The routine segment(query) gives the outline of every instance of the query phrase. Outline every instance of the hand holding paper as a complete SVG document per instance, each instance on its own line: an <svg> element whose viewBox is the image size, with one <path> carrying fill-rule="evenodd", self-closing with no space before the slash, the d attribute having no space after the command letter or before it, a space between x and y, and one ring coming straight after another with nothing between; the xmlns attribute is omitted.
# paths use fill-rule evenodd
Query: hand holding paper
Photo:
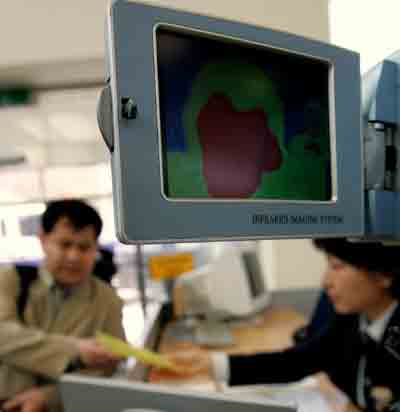
<svg viewBox="0 0 400 412"><path fill-rule="evenodd" d="M162 369L166 369L175 373L180 374L181 372L180 368L170 361L167 357L145 349L135 347L121 340L106 334L98 332L96 335L96 340L99 344L112 353L118 356L125 358L133 357L146 364Z"/></svg>

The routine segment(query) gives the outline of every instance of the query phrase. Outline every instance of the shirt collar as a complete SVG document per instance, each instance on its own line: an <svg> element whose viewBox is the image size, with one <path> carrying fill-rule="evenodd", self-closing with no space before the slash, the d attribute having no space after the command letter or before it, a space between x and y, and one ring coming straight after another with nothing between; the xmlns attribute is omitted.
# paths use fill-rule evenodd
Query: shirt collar
<svg viewBox="0 0 400 412"><path fill-rule="evenodd" d="M61 288L66 298L72 295L79 295L84 298L90 297L90 280L91 276L89 276L87 280L80 285L70 289L66 290L63 288ZM50 291L60 287L56 282L53 275L49 272L45 266L39 266L39 276L41 281L45 286Z"/></svg>
<svg viewBox="0 0 400 412"><path fill-rule="evenodd" d="M359 327L361 331L366 333L371 338L376 342L379 342L383 336L390 319L397 307L398 303L394 302L383 314L382 316L369 323L365 315L361 315L360 318Z"/></svg>
<svg viewBox="0 0 400 412"><path fill-rule="evenodd" d="M44 267L42 265L39 269L39 276L41 280L48 289L50 289L55 286L55 281L53 275Z"/></svg>

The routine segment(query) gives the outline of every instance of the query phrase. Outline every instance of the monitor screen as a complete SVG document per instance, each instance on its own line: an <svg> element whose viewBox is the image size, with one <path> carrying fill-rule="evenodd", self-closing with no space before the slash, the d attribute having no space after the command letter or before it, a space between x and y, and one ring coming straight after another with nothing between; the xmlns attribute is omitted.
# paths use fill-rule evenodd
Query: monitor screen
<svg viewBox="0 0 400 412"><path fill-rule="evenodd" d="M313 201L329 201L332 197L331 136L329 118L329 79L330 65L325 61L247 42L214 37L160 25L156 31L156 52L161 143L163 186L166 197L173 199L266 199Z"/></svg>
<svg viewBox="0 0 400 412"><path fill-rule="evenodd" d="M267 286L266 278L258 254L255 250L242 250L232 245L223 248L221 252L209 263L183 275L177 279L175 285L181 300L181 308L187 316L201 315L208 319L216 319L221 320L251 316L263 310L270 303L271 293ZM235 288L220 288L226 284L233 284Z"/></svg>

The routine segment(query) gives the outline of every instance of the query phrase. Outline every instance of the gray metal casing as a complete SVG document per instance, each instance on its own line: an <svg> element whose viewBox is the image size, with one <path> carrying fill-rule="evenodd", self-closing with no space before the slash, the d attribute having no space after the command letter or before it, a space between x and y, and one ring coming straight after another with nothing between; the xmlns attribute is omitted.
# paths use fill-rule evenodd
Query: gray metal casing
<svg viewBox="0 0 400 412"><path fill-rule="evenodd" d="M112 96L114 135L114 149L112 153L112 165L114 200L117 234L120 240L127 243L148 243L242 239L285 238L328 236L357 236L363 233L364 218L361 135L359 58L357 54L337 47L285 33L239 23L133 2L119 0L113 2L107 22L108 44L108 64ZM231 201L227 200L179 200L167 199L163 193L157 89L155 55L155 29L159 24L177 26L265 46L319 59L331 63L330 78L330 103L333 199L323 202L260 200ZM133 97L138 105L138 117L134 120L123 119L121 115L121 97ZM261 223L253 218L261 215Z"/></svg>
<svg viewBox="0 0 400 412"><path fill-rule="evenodd" d="M241 399L235 398L231 395L191 392L177 388L171 389L151 384L103 378L93 378L74 375L65 375L60 381L61 394L65 412L72 412L89 411L106 412L138 411L145 409L150 411L171 412L211 412L215 411L220 412L295 412L296 408L278 404L277 402L263 400Z"/></svg>
<svg viewBox="0 0 400 412"><path fill-rule="evenodd" d="M386 163L387 133L391 134L391 144L399 154L400 146L400 51L397 51L372 68L362 78L362 116L364 124L365 157L366 183L365 187L366 191L365 203L366 215L366 237L384 240L400 239L400 220L398 211L400 210L400 167L397 159L396 167L393 171L393 187L385 189ZM374 125L379 125L376 130Z"/></svg>

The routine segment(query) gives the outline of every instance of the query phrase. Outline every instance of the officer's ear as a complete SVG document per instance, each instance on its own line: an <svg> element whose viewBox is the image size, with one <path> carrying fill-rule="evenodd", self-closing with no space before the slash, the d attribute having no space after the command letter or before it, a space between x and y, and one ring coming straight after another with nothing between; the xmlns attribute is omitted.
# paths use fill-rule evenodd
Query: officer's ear
<svg viewBox="0 0 400 412"><path fill-rule="evenodd" d="M387 290L392 288L394 279L393 278L392 276L385 273L381 273L377 274L377 277L379 285L384 289L388 289Z"/></svg>
<svg viewBox="0 0 400 412"><path fill-rule="evenodd" d="M385 285L390 292L390 293L396 300L400 300L400 276L395 274L391 274L393 275L386 275L386 278L388 278L387 282ZM389 284L389 286L386 285Z"/></svg>
<svg viewBox="0 0 400 412"><path fill-rule="evenodd" d="M392 277L390 277L387 275L385 275L383 279L383 283L386 288L390 288L392 285L393 281Z"/></svg>

